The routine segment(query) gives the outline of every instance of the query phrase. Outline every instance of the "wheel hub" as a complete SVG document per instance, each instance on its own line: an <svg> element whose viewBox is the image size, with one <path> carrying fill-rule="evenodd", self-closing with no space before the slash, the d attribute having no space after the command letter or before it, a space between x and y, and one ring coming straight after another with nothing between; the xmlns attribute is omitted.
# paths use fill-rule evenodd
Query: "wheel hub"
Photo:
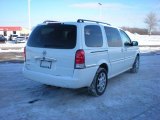
<svg viewBox="0 0 160 120"><path fill-rule="evenodd" d="M100 73L98 77L98 79L97 83L98 81L97 85L97 89L99 92L103 92L105 88L106 84L106 75L103 71L102 73Z"/></svg>

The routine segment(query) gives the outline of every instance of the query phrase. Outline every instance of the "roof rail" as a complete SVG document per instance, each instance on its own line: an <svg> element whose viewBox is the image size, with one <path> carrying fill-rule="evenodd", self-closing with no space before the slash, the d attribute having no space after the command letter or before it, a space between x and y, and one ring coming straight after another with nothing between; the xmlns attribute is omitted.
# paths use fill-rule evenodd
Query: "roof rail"
<svg viewBox="0 0 160 120"><path fill-rule="evenodd" d="M112 25L104 22L89 20L83 19L79 19L76 21L80 23L81 22L86 22L84 21L91 22L100 23L108 25Z"/></svg>
<svg viewBox="0 0 160 120"><path fill-rule="evenodd" d="M46 20L42 23L56 23L60 21L58 21Z"/></svg>

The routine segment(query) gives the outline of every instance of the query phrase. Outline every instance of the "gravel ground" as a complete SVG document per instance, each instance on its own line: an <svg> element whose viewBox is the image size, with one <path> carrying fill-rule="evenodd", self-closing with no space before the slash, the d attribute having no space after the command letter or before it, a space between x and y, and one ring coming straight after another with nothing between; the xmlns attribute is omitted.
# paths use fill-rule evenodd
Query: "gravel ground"
<svg viewBox="0 0 160 120"><path fill-rule="evenodd" d="M23 63L0 63L0 120L64 120L100 120L160 120L160 55L150 54L141 56L141 64L139 72L136 74L132 74L127 72L109 80L108 86L106 90L105 94L99 97L93 97L88 95L85 88L79 89L74 90L48 86L43 85L37 82L32 81L24 78L22 74Z"/></svg>

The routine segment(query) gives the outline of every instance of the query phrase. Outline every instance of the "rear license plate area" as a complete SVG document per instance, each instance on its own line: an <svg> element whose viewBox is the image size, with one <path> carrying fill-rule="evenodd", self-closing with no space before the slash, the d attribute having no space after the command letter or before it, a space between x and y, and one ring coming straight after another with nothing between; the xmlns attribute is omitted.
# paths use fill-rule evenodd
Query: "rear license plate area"
<svg viewBox="0 0 160 120"><path fill-rule="evenodd" d="M40 67L45 68L51 69L52 63L52 61L41 60L40 63Z"/></svg>

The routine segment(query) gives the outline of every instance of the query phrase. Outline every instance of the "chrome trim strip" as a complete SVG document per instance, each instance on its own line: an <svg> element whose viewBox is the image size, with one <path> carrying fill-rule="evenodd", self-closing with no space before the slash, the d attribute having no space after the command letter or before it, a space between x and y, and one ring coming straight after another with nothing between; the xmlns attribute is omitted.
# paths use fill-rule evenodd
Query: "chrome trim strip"
<svg viewBox="0 0 160 120"><path fill-rule="evenodd" d="M98 65L95 64L91 64L93 65L87 65L86 68L94 67Z"/></svg>
<svg viewBox="0 0 160 120"><path fill-rule="evenodd" d="M102 50L100 51L93 51L89 53L92 53L103 52L108 52L108 50Z"/></svg>

